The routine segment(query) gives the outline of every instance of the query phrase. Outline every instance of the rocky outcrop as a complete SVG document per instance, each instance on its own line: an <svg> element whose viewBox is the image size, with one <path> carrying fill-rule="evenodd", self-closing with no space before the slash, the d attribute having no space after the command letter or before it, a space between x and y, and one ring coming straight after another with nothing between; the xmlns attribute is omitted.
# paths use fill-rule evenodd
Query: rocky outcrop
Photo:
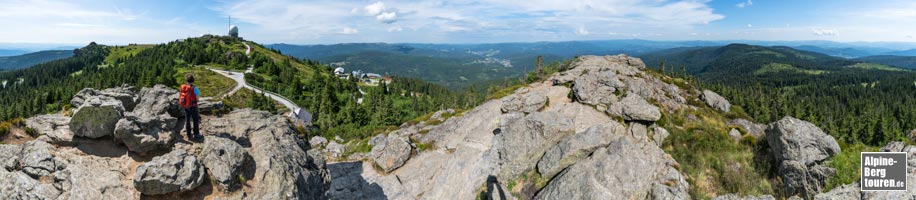
<svg viewBox="0 0 916 200"><path fill-rule="evenodd" d="M606 112L610 115L615 116L620 116L627 120L648 121L653 122L660 119L661 115L659 108L651 104L640 96L636 95L630 94L608 108Z"/></svg>
<svg viewBox="0 0 916 200"><path fill-rule="evenodd" d="M63 170L66 166L65 164L51 154L51 145L45 142L35 140L37 141L30 141L23 144L20 156L19 166L24 173L32 177L36 178L50 175L56 171Z"/></svg>
<svg viewBox="0 0 916 200"><path fill-rule="evenodd" d="M252 189L247 198L256 199L326 199L330 183L330 178L323 158L318 151L311 150L307 142L298 138L298 135L285 117L270 114L269 112L246 109L234 111L219 118L219 126L208 128L213 133L219 133L237 141L245 137L250 143L251 149L249 150L256 167L252 180L256 180L258 184Z"/></svg>
<svg viewBox="0 0 916 200"><path fill-rule="evenodd" d="M74 113L70 121L69 125L75 136L91 138L97 138L112 135L117 123L123 116L125 109L121 102L113 98L102 95L96 96L89 96Z"/></svg>
<svg viewBox="0 0 916 200"><path fill-rule="evenodd" d="M409 138L399 135L395 133L388 136L385 142L379 143L373 147L371 153L374 161L381 169L387 173L392 171L403 165L410 158L412 146L410 142Z"/></svg>
<svg viewBox="0 0 916 200"><path fill-rule="evenodd" d="M91 156L85 156L83 152L70 150L58 150L58 158L68 163L66 169L54 173L54 187L62 190L61 199L131 199L140 195L128 179L131 175L129 167L126 163L131 159L127 157L114 158Z"/></svg>
<svg viewBox="0 0 916 200"><path fill-rule="evenodd" d="M712 91L708 90L703 90L701 97L702 100L709 106L718 110L725 112L729 112L730 110L731 105L728 100L716 93Z"/></svg>
<svg viewBox="0 0 916 200"><path fill-rule="evenodd" d="M582 132L577 133L565 138L556 145L547 150L537 164L537 171L544 177L552 177L570 165L588 157L595 149L607 146L612 140L625 135L625 127L613 121L606 124L596 125Z"/></svg>
<svg viewBox="0 0 916 200"><path fill-rule="evenodd" d="M237 189L240 185L240 179L247 179L251 177L244 177L242 173L245 166L250 160L250 155L243 148L243 147L234 141L224 138L208 136L205 140L204 146L200 154L203 163L207 169L212 181L214 181L220 190L225 191L231 191Z"/></svg>
<svg viewBox="0 0 916 200"><path fill-rule="evenodd" d="M619 98L617 93L622 93L623 91L618 92L618 90L624 89L626 85L618 78L615 71L608 70L599 72L586 74L575 79L572 89L575 94L578 101L590 105L600 105L603 107L615 103Z"/></svg>
<svg viewBox="0 0 916 200"><path fill-rule="evenodd" d="M38 135L38 139L52 144L61 145L73 145L73 133L70 129L69 123L71 119L60 114L50 114L48 115L39 115L26 119L26 127L33 129Z"/></svg>
<svg viewBox="0 0 916 200"><path fill-rule="evenodd" d="M503 104L501 109L504 113L513 112L531 113L539 110L544 107L547 101L547 97L540 95L532 93L526 93L522 94L511 95L503 98ZM527 90L526 88L522 88L518 90Z"/></svg>
<svg viewBox="0 0 916 200"><path fill-rule="evenodd" d="M154 87L141 89L138 98L138 102L136 108L131 110L131 114L138 116L158 116L167 115L173 117L178 117L182 116L182 112L177 102L178 96L178 91L163 85L155 85Z"/></svg>
<svg viewBox="0 0 916 200"><path fill-rule="evenodd" d="M590 157L571 166L548 183L537 195L536 199L674 199L689 199L688 184L685 178L681 176L675 167L677 163L656 146L636 141L628 137L615 137L608 147L596 150Z"/></svg>
<svg viewBox="0 0 916 200"><path fill-rule="evenodd" d="M810 198L817 194L825 186L828 179L836 174L835 169L820 165L822 161L840 152L840 147L833 137L828 135L812 123L790 117L786 117L770 125L766 131L768 144L772 150L785 190L791 195L798 194Z"/></svg>
<svg viewBox="0 0 916 200"><path fill-rule="evenodd" d="M526 116L518 114L506 114L500 123L499 128L501 133L497 135L495 139L500 145L495 145L499 153L500 163L503 167L501 177L515 177L527 170L532 169L549 146L565 136L574 133L574 120L563 116L555 112L537 112Z"/></svg>
<svg viewBox="0 0 916 200"><path fill-rule="evenodd" d="M858 183L854 183L845 185L835 188L829 192L818 194L813 199L820 200L856 200L863 199L861 190L860 192L860 187ZM905 199L903 198L896 198L899 199Z"/></svg>
<svg viewBox="0 0 916 200"><path fill-rule="evenodd" d="M0 169L0 195L5 199L57 199L60 194L59 190L49 184L41 184L40 182L21 172L6 172Z"/></svg>
<svg viewBox="0 0 916 200"><path fill-rule="evenodd" d="M171 146L174 139L178 137L176 127L179 115L178 106L175 102L177 98L177 91L162 85L157 85L152 88L142 88L139 97L139 102L134 110L125 114L126 116L118 121L115 128L114 136L125 144L131 152L145 153L154 150L167 149Z"/></svg>
<svg viewBox="0 0 916 200"><path fill-rule="evenodd" d="M656 127L653 128L653 140L656 144L656 145L660 147L663 145L664 141L670 134L667 130L661 127L656 126Z"/></svg>
<svg viewBox="0 0 916 200"><path fill-rule="evenodd" d="M187 191L201 185L204 177L204 169L197 157L188 153L187 151L179 149L164 155L153 158L152 160L138 167L135 173L133 181L135 187L140 193L148 195L155 195Z"/></svg>
<svg viewBox="0 0 916 200"><path fill-rule="evenodd" d="M121 85L123 86L103 90L99 91L91 88L87 88L83 89L76 94L71 100L71 105L76 108L82 107L82 105L90 99L94 97L102 96L111 98L116 100L120 102L123 107L127 110L133 110L136 103L136 93L134 92L135 88L131 86L127 85Z"/></svg>

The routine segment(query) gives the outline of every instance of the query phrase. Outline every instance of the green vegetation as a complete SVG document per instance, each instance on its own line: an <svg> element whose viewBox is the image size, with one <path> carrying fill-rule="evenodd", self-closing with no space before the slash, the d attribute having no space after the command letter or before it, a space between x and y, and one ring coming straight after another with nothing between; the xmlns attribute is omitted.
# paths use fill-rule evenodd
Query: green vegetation
<svg viewBox="0 0 916 200"><path fill-rule="evenodd" d="M842 151L838 154L826 161L826 165L835 169L837 169L837 176L828 180L826 187L826 191L836 187L858 181L861 176L860 169L860 152L876 152L880 148L867 146L860 143L859 144L849 145L845 143L839 143Z"/></svg>
<svg viewBox="0 0 916 200"><path fill-rule="evenodd" d="M871 63L857 63L853 65L847 66L846 67L850 68L867 69L876 70L897 71L910 71L905 69L900 68L892 67L886 65Z"/></svg>
<svg viewBox="0 0 916 200"><path fill-rule="evenodd" d="M784 73L788 72L793 73L802 73L812 75L817 75L822 74L827 72L823 70L812 70L800 69L793 66L789 64L777 63L771 63L763 65L763 67L753 72L754 75L759 75L769 73Z"/></svg>
<svg viewBox="0 0 916 200"><path fill-rule="evenodd" d="M767 178L770 166L763 162L755 162L758 157L756 139L751 136L742 142L736 142L726 133L733 127L728 127L723 123L728 120L719 113L707 107L700 107L696 110L684 109L670 115L666 114L658 123L672 134L664 142L663 149L680 163L680 171L684 174L691 185L689 193L695 198L702 199L710 199L717 194L738 193L744 195L751 195L774 194L773 190ZM688 115L697 116L698 120L687 120Z"/></svg>
<svg viewBox="0 0 916 200"><path fill-rule="evenodd" d="M15 56L11 56L5 57L0 56L0 71L5 70L12 70L30 67L34 65L47 62L61 59L66 58L73 56L73 50L50 50L46 51L42 51Z"/></svg>
<svg viewBox="0 0 916 200"><path fill-rule="evenodd" d="M206 69L202 67L189 67L187 68L179 68L174 76L176 85L180 85L186 83L185 78L187 74L193 74L195 77L195 81L194 85L200 89L201 95L203 97L218 97L223 94L229 92L237 84L231 79L218 74L217 73Z"/></svg>
<svg viewBox="0 0 916 200"><path fill-rule="evenodd" d="M140 51L151 48L155 45L140 45L132 44L127 46L114 46L110 47L110 53L106 57L104 63L108 65L115 65L119 63L123 63L123 61L137 55Z"/></svg>

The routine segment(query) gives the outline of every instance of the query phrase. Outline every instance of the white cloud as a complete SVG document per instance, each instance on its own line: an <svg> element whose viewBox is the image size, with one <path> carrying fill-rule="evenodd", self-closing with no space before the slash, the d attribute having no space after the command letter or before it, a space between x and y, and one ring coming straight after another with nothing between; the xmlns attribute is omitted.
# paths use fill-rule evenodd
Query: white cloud
<svg viewBox="0 0 916 200"><path fill-rule="evenodd" d="M396 21L397 21L397 14L394 12L384 12L376 16L376 19L381 22L383 23L390 24Z"/></svg>
<svg viewBox="0 0 916 200"><path fill-rule="evenodd" d="M357 29L348 27L346 27L340 32L338 33L342 34L347 35L357 34L359 31Z"/></svg>
<svg viewBox="0 0 916 200"><path fill-rule="evenodd" d="M400 26L393 26L395 27L388 28L387 31L390 32L398 32L403 31L403 28Z"/></svg>
<svg viewBox="0 0 916 200"><path fill-rule="evenodd" d="M829 28L831 29L825 28L813 28L811 33L817 36L835 36L839 35L839 32L835 29Z"/></svg>
<svg viewBox="0 0 916 200"><path fill-rule="evenodd" d="M366 6L364 8L366 15L371 16L376 16L387 10L387 9L384 3L379 1L379 2L374 3Z"/></svg>
<svg viewBox="0 0 916 200"><path fill-rule="evenodd" d="M580 27L575 30L575 34L580 35L588 35L589 33L589 31L584 27Z"/></svg>
<svg viewBox="0 0 916 200"><path fill-rule="evenodd" d="M736 3L736 7L741 8L743 8L753 5L753 4L752 0L748 0L745 2L743 1L737 4Z"/></svg>
<svg viewBox="0 0 916 200"><path fill-rule="evenodd" d="M612 35L618 35L618 33L614 32L610 32L607 34Z"/></svg>

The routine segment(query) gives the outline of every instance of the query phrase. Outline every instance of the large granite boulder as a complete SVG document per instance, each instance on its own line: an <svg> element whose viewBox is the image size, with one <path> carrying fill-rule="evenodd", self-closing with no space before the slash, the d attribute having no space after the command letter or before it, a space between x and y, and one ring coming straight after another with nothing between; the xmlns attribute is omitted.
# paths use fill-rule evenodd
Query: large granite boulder
<svg viewBox="0 0 916 200"><path fill-rule="evenodd" d="M58 145L73 145L73 133L70 129L69 122L71 121L70 117L63 116L62 114L51 114L47 115L39 115L26 119L26 127L30 128L36 131L39 140Z"/></svg>
<svg viewBox="0 0 916 200"><path fill-rule="evenodd" d="M129 115L117 122L115 130L114 137L123 142L128 149L133 152L144 153L151 151L162 149L169 149L178 135L175 129L177 123L177 119L172 117L155 117Z"/></svg>
<svg viewBox="0 0 916 200"><path fill-rule="evenodd" d="M412 147L409 138L395 133L388 136L385 142L377 145L372 148L371 154L376 164L387 173L396 169L403 165L410 157Z"/></svg>
<svg viewBox="0 0 916 200"><path fill-rule="evenodd" d="M651 104L640 96L633 94L629 94L618 102L611 105L606 111L609 115L616 116L620 116L629 121L631 120L640 121L648 121L653 122L658 120L661 116L660 109L656 106Z"/></svg>
<svg viewBox="0 0 916 200"><path fill-rule="evenodd" d="M609 105L616 102L618 99L618 90L623 91L626 86L617 76L615 71L609 70L604 71L587 73L575 79L572 89L577 100L585 104L594 105Z"/></svg>
<svg viewBox="0 0 916 200"><path fill-rule="evenodd" d="M204 168L195 155L191 155L186 151L181 149L177 149L167 154L156 157L140 166L136 170L133 180L134 187L142 194L151 195L168 194L166 193L188 191L202 184L204 176Z"/></svg>
<svg viewBox="0 0 916 200"><path fill-rule="evenodd" d="M106 89L101 91L90 88L85 88L78 92L71 100L71 105L76 108L81 107L85 102L94 97L102 96L111 98L121 102L122 106L128 111L133 110L136 103L136 94L134 91L134 87L127 85L121 85L123 86L112 88Z"/></svg>
<svg viewBox="0 0 916 200"><path fill-rule="evenodd" d="M273 115L267 112L247 109L234 111L219 118L219 126L207 128L214 133L218 133L235 140L241 144L240 140L250 141L250 154L257 168L251 180L257 182L248 194L247 198L256 199L326 199L330 184L330 177L323 158L319 151L311 150L307 141L299 138L297 133L285 117Z"/></svg>
<svg viewBox="0 0 916 200"><path fill-rule="evenodd" d="M778 166L778 170L783 182L783 186L789 195L797 194L810 199L825 186L828 179L836 174L836 170L822 165L824 160L840 152L840 147L833 137L828 135L811 123L791 117L785 117L780 120L771 124L766 131L768 144Z"/></svg>
<svg viewBox="0 0 916 200"><path fill-rule="evenodd" d="M526 116L517 113L504 114L500 122L499 127L500 133L495 136L494 141L494 147L499 153L499 162L502 168L500 177L503 179L513 178L534 167L543 154L553 143L558 141L562 138L575 132L575 124L573 118L566 117L554 112L537 112Z"/></svg>
<svg viewBox="0 0 916 200"><path fill-rule="evenodd" d="M837 142L832 136L828 135L812 123L788 116L770 125L766 131L768 144L773 151L775 158L780 161L787 160L799 161L806 165L810 165L816 162L822 161L840 152L841 150Z"/></svg>
<svg viewBox="0 0 916 200"><path fill-rule="evenodd" d="M572 165L552 179L537 195L536 199L690 199L688 192L689 184L675 167L679 165L662 150L655 145L634 140L629 137L615 137L606 148L598 148L589 158Z"/></svg>
<svg viewBox="0 0 916 200"><path fill-rule="evenodd" d="M139 116L143 115L148 116L160 116L166 114L172 117L179 117L183 115L181 110L177 103L178 95L178 91L163 85L155 85L154 87L141 89L138 98L137 106L130 112L133 114Z"/></svg>
<svg viewBox="0 0 916 200"><path fill-rule="evenodd" d="M0 144L0 155L4 155L0 157L0 169L4 169L8 171L12 171L17 169L19 165L21 146L18 145Z"/></svg>
<svg viewBox="0 0 916 200"><path fill-rule="evenodd" d="M112 135L117 123L124 115L125 109L120 101L110 97L109 96L91 96L80 106L72 116L69 125L75 136L95 138Z"/></svg>
<svg viewBox="0 0 916 200"><path fill-rule="evenodd" d="M539 110L545 106L548 99L547 97L539 94L528 92L529 93L513 94L502 99L503 103L501 109L503 113L514 112L531 113Z"/></svg>
<svg viewBox="0 0 916 200"><path fill-rule="evenodd" d="M170 148L174 139L178 138L177 128L178 120L176 117L180 117L180 113L179 108L174 99L177 98L177 91L162 85L157 85L151 88L145 88L141 89L136 107L132 112L125 113L125 117L119 120L116 125L114 136L125 144L131 152L145 153L151 151Z"/></svg>
<svg viewBox="0 0 916 200"><path fill-rule="evenodd" d="M627 130L623 126L616 122L612 121L606 124L602 124L591 127L584 131L565 138L557 144L546 151L543 156L537 164L537 168L542 177L552 177L570 165L580 160L587 158L595 149L607 146L614 138L623 136Z"/></svg>
<svg viewBox="0 0 916 200"><path fill-rule="evenodd" d="M200 154L204 165L208 170L208 173L219 189L223 191L232 191L240 187L240 177L247 179L251 177L244 177L243 172L244 168L250 159L250 156L241 145L234 141L229 139L218 137L210 136L206 137L203 149Z"/></svg>
<svg viewBox="0 0 916 200"><path fill-rule="evenodd" d="M731 105L728 100L716 93L712 91L708 90L703 90L701 97L702 100L709 106L718 110L725 112L729 112L730 110Z"/></svg>
<svg viewBox="0 0 916 200"><path fill-rule="evenodd" d="M54 157L51 153L52 146L46 142L35 140L24 143L21 148L19 165L22 171L32 177L39 178L37 177L47 176L57 171L62 170L66 167L66 164Z"/></svg>

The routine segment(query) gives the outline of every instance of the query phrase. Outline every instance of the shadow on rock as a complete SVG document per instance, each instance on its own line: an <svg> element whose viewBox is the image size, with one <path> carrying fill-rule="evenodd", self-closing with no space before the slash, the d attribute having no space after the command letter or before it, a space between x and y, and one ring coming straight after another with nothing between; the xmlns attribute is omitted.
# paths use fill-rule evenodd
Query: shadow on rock
<svg viewBox="0 0 916 200"><path fill-rule="evenodd" d="M361 175L363 171L363 162L342 162L340 163L329 163L327 166L330 172L331 178L331 182L330 199L388 199L380 186L376 183L368 183Z"/></svg>
<svg viewBox="0 0 916 200"><path fill-rule="evenodd" d="M110 157L108 158L120 157L128 153L128 149L124 146L113 140L115 139L108 137L100 139L96 139L74 138L74 143L78 144L75 147L75 148L87 154L102 157Z"/></svg>
<svg viewBox="0 0 916 200"><path fill-rule="evenodd" d="M491 175L490 174L487 178L486 187L486 191L481 191L479 194L478 199L496 199L503 200L507 199L505 192L501 186L498 180L495 176Z"/></svg>

